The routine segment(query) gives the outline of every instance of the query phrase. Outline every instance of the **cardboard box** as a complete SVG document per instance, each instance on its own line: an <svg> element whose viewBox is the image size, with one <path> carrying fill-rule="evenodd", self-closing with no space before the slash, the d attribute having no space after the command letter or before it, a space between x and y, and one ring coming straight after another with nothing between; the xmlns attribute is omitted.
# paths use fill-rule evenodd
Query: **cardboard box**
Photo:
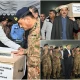
<svg viewBox="0 0 80 80"><path fill-rule="evenodd" d="M71 4L67 4L69 10L68 15L70 17L80 17L80 3L69 3Z"/></svg>
<svg viewBox="0 0 80 80"><path fill-rule="evenodd" d="M25 73L26 59L27 58L23 55L19 56L13 55L13 58L10 58L0 57L0 80L9 80L20 79L18 80L22 79Z"/></svg>

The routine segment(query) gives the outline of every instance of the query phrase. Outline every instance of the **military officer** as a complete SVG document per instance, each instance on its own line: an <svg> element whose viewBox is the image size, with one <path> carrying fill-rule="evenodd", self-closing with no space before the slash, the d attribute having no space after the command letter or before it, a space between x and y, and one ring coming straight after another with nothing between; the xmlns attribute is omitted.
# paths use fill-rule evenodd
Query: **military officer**
<svg viewBox="0 0 80 80"><path fill-rule="evenodd" d="M61 55L59 51L59 48L57 47L55 47L55 52L53 54L53 78L60 78L60 76L61 64L60 60L62 56ZM56 73L57 73L57 74L56 75Z"/></svg>
<svg viewBox="0 0 80 80"><path fill-rule="evenodd" d="M16 53L20 55L25 54L27 54L27 59L28 73L28 77L27 75L28 80L36 79L40 79L40 22L36 20L36 19L29 10L29 8L25 7L21 8L23 9L18 10L18 13L17 11L16 15L18 18L18 23L20 26L21 27L25 29L23 30L29 30L30 28L28 39L28 48L26 49L15 52L11 52L13 53Z"/></svg>
<svg viewBox="0 0 80 80"><path fill-rule="evenodd" d="M51 74L52 70L51 61L50 52L48 48L48 44L46 44L45 43L44 48L43 54L41 58L42 70L41 68L43 75L42 74L43 78L44 79L50 79Z"/></svg>
<svg viewBox="0 0 80 80"><path fill-rule="evenodd" d="M75 78L80 77L80 50L78 46L76 49L75 55L74 53L74 70Z"/></svg>

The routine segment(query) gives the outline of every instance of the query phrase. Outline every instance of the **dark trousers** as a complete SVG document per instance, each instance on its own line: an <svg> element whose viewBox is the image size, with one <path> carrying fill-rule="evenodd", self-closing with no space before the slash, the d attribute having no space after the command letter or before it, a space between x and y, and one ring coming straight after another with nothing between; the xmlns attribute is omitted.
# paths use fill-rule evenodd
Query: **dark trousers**
<svg viewBox="0 0 80 80"><path fill-rule="evenodd" d="M61 75L63 75L64 77L65 73L65 68L64 63L64 59L61 59L61 67L62 65Z"/></svg>
<svg viewBox="0 0 80 80"><path fill-rule="evenodd" d="M65 71L65 79L70 79L72 68L72 64L70 62L64 61Z"/></svg>

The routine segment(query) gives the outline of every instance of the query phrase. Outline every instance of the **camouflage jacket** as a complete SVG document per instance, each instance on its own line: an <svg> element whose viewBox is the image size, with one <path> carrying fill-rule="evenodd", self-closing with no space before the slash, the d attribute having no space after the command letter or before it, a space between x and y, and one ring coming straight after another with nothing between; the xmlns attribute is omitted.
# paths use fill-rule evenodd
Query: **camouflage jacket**
<svg viewBox="0 0 80 80"><path fill-rule="evenodd" d="M60 60L62 57L59 51L58 53L54 52L53 54L53 64L60 64Z"/></svg>
<svg viewBox="0 0 80 80"><path fill-rule="evenodd" d="M52 66L51 65L51 56L49 51L49 49L47 54L46 55L44 50L43 52L43 56L42 54L41 61L42 65Z"/></svg>
<svg viewBox="0 0 80 80"><path fill-rule="evenodd" d="M33 66L33 67L41 65L40 64L40 20L38 18L38 20L30 31L29 33L28 40L28 47L25 52L27 53L27 58L28 66Z"/></svg>
<svg viewBox="0 0 80 80"><path fill-rule="evenodd" d="M80 64L80 53L76 51L74 55L74 63L78 63L79 62Z"/></svg>

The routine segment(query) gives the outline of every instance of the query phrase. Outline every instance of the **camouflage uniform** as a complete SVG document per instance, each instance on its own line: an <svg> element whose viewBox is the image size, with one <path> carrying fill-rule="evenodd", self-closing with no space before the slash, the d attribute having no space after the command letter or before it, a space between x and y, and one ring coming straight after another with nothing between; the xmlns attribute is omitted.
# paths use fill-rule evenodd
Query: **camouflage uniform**
<svg viewBox="0 0 80 80"><path fill-rule="evenodd" d="M52 78L57 78L58 77L59 79L60 76L61 64L60 60L61 56L62 55L58 52L56 53L55 51L53 54L53 75L54 77ZM57 75L56 73L57 71Z"/></svg>
<svg viewBox="0 0 80 80"><path fill-rule="evenodd" d="M76 51L76 53L74 55L74 71L75 75L76 75L80 74L80 52Z"/></svg>
<svg viewBox="0 0 80 80"><path fill-rule="evenodd" d="M30 80L35 79L40 79L40 20L38 20L30 31L28 38L28 49L26 49L24 53L27 53L27 62L28 70L28 74L27 78Z"/></svg>
<svg viewBox="0 0 80 80"><path fill-rule="evenodd" d="M43 74L43 76L42 74L43 79L50 79L51 72L52 72L51 59L49 52L49 50L47 54L46 55L44 50L43 55L41 58L42 69L41 69Z"/></svg>

